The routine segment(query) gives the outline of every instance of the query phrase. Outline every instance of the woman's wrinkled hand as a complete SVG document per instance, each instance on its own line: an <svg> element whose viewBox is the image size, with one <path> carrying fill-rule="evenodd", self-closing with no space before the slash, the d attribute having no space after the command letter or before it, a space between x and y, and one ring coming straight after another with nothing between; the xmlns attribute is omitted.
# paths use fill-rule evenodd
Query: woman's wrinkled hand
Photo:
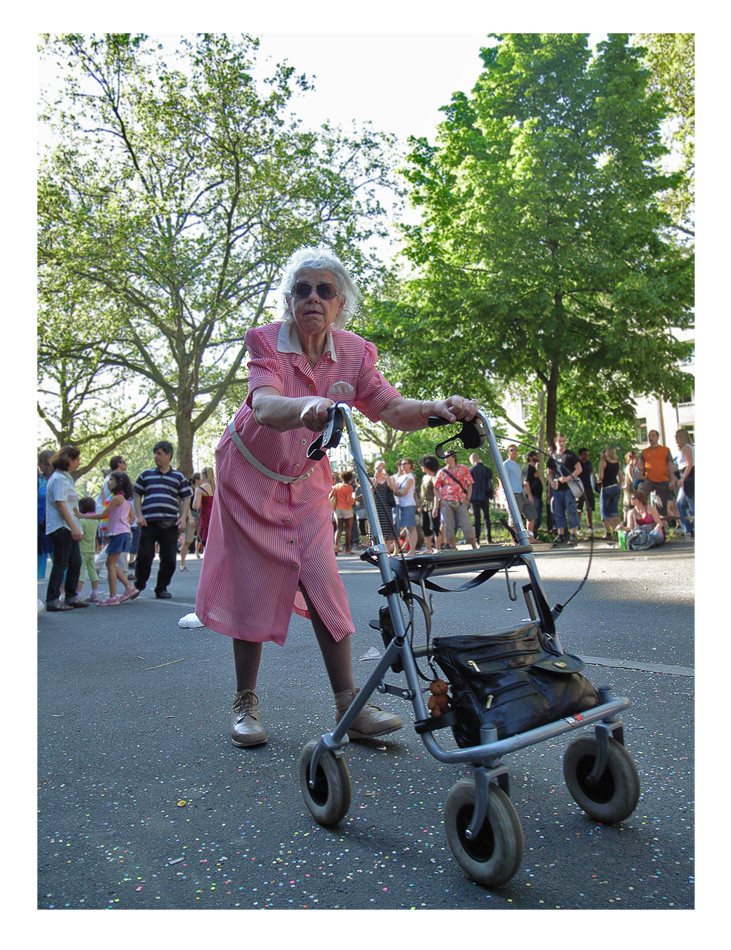
<svg viewBox="0 0 731 950"><path fill-rule="evenodd" d="M451 421L455 421L460 419L471 420L477 412L479 407L478 401L473 399L468 399L458 395L453 395L442 401L435 403L437 414Z"/></svg>
<svg viewBox="0 0 731 950"><path fill-rule="evenodd" d="M303 426L315 432L319 432L324 429L328 421L328 409L333 404L333 400L323 397L314 397L305 402L300 412L300 421Z"/></svg>

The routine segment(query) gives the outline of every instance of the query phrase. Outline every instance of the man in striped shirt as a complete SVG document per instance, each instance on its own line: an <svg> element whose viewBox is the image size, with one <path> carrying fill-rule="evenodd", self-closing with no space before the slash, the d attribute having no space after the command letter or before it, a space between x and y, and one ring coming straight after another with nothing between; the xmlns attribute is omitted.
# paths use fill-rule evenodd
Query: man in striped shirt
<svg viewBox="0 0 731 950"><path fill-rule="evenodd" d="M157 467L145 470L140 474L133 487L137 523L141 528L138 552L135 564L135 588L139 591L145 589L151 572L155 551L155 544L159 545L160 563L154 595L159 599L170 599L171 595L167 589L177 565L177 541L181 525L186 523L192 492L185 475L170 466L174 452L172 444L162 440L154 446L153 455Z"/></svg>

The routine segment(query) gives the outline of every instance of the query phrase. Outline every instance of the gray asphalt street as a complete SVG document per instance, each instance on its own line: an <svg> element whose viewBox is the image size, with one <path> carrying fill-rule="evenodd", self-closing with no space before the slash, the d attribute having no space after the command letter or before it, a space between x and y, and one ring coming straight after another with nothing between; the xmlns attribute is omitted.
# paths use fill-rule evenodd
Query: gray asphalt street
<svg viewBox="0 0 731 950"><path fill-rule="evenodd" d="M156 601L150 589L129 605L38 616L38 908L195 909L267 908L372 909L687 909L694 908L694 550L690 544L675 542L640 555L596 545L589 580L558 621L564 648L585 658L593 685L607 684L633 702L624 716L627 743L640 773L642 793L636 812L617 828L598 824L578 809L562 781L561 758L569 736L509 756L511 795L526 835L523 863L514 878L500 890L489 891L470 881L453 858L443 827L443 805L450 787L469 770L440 764L428 754L413 729L411 706L393 696L376 695L376 703L403 716L407 728L384 739L350 744L345 754L353 789L350 812L336 829L319 828L307 811L298 786L297 763L302 745L335 724L329 687L309 623L293 616L287 646L265 645L259 692L269 743L251 750L236 749L228 738L228 717L234 691L230 640L205 629L181 630L177 619L192 609L201 562L189 558L190 571L173 577L173 601ZM515 624L526 616L525 606L509 598L505 577L498 576L472 592L437 595L433 634L485 631ZM378 615L380 575L356 557L342 558L341 567L357 630L352 642L356 682L364 681L382 644L367 622ZM589 545L570 550L536 555L551 605L565 602L585 574Z"/></svg>

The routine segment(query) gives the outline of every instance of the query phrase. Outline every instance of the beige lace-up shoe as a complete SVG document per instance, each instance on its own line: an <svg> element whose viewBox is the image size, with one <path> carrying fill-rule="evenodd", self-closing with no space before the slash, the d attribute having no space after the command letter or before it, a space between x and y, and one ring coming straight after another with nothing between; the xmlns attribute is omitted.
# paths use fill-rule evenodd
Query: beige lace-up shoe
<svg viewBox="0 0 731 950"><path fill-rule="evenodd" d="M369 704L365 706L353 723L348 731L348 736L355 739L376 737L396 731L403 727L403 722L398 716L385 712L373 705ZM360 690L351 688L335 694L336 714L336 720L338 723L345 713L353 699Z"/></svg>
<svg viewBox="0 0 731 950"><path fill-rule="evenodd" d="M258 700L254 691L249 689L235 694L233 709L231 715L231 737L233 744L239 747L246 747L264 744L267 740L266 734L262 726Z"/></svg>

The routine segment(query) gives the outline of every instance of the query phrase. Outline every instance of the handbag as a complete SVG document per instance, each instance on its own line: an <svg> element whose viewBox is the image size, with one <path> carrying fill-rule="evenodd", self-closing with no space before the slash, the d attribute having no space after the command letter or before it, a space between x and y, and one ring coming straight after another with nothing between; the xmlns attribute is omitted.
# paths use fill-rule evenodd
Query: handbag
<svg viewBox="0 0 731 950"><path fill-rule="evenodd" d="M584 486L580 479L573 478L567 483L570 491L575 499L578 500L584 495Z"/></svg>
<svg viewBox="0 0 731 950"><path fill-rule="evenodd" d="M452 692L452 707L457 721L452 727L455 739L460 748L481 745L480 726L495 725L499 740L557 720L578 714L599 704L599 694L581 673L585 663L576 656L551 652L545 649L541 641L537 624L533 624L489 634L434 638L434 659L450 684Z"/></svg>

